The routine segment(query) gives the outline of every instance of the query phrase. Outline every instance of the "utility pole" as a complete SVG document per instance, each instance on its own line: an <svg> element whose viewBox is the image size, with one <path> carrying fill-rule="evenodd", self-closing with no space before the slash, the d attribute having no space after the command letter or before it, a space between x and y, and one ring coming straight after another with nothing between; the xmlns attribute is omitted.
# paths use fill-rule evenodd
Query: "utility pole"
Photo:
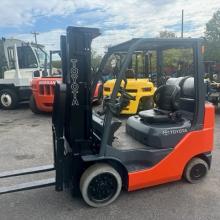
<svg viewBox="0 0 220 220"><path fill-rule="evenodd" d="M184 18L184 10L182 8L182 16L181 29L181 38L183 38L183 32Z"/></svg>
<svg viewBox="0 0 220 220"><path fill-rule="evenodd" d="M39 33L35 31L30 33L34 35L35 43L37 46L37 35L39 35Z"/></svg>

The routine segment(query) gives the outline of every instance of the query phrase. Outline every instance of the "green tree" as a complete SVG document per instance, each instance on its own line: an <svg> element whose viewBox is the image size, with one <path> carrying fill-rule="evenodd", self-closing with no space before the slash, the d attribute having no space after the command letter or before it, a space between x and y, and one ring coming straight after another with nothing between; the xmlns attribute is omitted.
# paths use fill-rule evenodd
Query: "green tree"
<svg viewBox="0 0 220 220"><path fill-rule="evenodd" d="M95 73L98 69L102 59L102 56L97 53L97 52L93 50L91 56L91 64L92 72Z"/></svg>
<svg viewBox="0 0 220 220"><path fill-rule="evenodd" d="M54 68L61 69L62 68L61 65L61 60L54 60L53 62L52 60L52 65Z"/></svg>
<svg viewBox="0 0 220 220"><path fill-rule="evenodd" d="M101 56L94 51L92 51L91 58L91 65L92 73L95 73L97 70L100 64L102 57L103 56ZM59 69L62 68L61 64L61 60L53 60L52 62L52 66L55 68Z"/></svg>
<svg viewBox="0 0 220 220"><path fill-rule="evenodd" d="M175 33L170 31L164 30L165 31L160 31L159 34L159 38L176 38L177 37Z"/></svg>
<svg viewBox="0 0 220 220"><path fill-rule="evenodd" d="M218 11L214 13L212 18L210 19L206 25L205 38L205 55L204 53L205 60L214 61L220 62L220 10L218 10Z"/></svg>
<svg viewBox="0 0 220 220"><path fill-rule="evenodd" d="M192 62L192 50L190 49L174 49L174 48L172 49L164 50L163 55L163 61L164 67L172 67L178 69L178 67L180 63L190 65ZM165 30L166 31L160 31L159 34L159 38L177 38L176 34L173 32Z"/></svg>
<svg viewBox="0 0 220 220"><path fill-rule="evenodd" d="M220 10L219 10L213 14L213 16L206 25L206 29L205 34L206 39L210 41L220 41Z"/></svg>

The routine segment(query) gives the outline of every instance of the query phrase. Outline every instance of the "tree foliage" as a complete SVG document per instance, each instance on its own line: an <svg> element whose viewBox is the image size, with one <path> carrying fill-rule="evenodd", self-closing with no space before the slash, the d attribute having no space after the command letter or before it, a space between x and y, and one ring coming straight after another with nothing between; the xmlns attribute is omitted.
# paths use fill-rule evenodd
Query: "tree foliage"
<svg viewBox="0 0 220 220"><path fill-rule="evenodd" d="M164 30L165 31L160 31L159 33L159 37L162 38L176 38L177 37L175 33L170 31Z"/></svg>
<svg viewBox="0 0 220 220"><path fill-rule="evenodd" d="M97 53L97 52L93 50L91 56L91 64L92 72L95 73L98 69L102 59L102 56Z"/></svg>
<svg viewBox="0 0 220 220"><path fill-rule="evenodd" d="M100 64L102 57L94 51L92 51L91 58L91 68L93 73L96 72ZM61 60L53 60L52 62L52 66L55 68L59 69L63 68L61 66Z"/></svg>
<svg viewBox="0 0 220 220"><path fill-rule="evenodd" d="M214 61L220 62L220 10L218 10L218 11L214 13L212 18L210 19L206 25L205 38L205 55L204 53L205 60Z"/></svg>
<svg viewBox="0 0 220 220"><path fill-rule="evenodd" d="M61 69L62 68L61 65L61 60L54 60L53 62L52 60L52 65L54 68Z"/></svg>
<svg viewBox="0 0 220 220"><path fill-rule="evenodd" d="M164 54L164 66L171 67L172 67L179 68L177 67L181 64L190 65L192 64L193 57L193 53L192 49L188 48L183 49L183 48L181 49L169 49L165 51L164 50L163 56Z"/></svg>
<svg viewBox="0 0 220 220"><path fill-rule="evenodd" d="M206 27L205 36L208 41L220 41L220 10L219 10L213 14L213 16L206 25Z"/></svg>
<svg viewBox="0 0 220 220"><path fill-rule="evenodd" d="M191 65L192 61L192 50L190 49L179 49L171 48L173 49L168 49L163 52L163 64L166 69L166 67L171 68L178 69L179 67L179 65ZM160 31L159 33L159 37L162 38L177 38L176 34L173 32L165 30L166 31ZM155 62L153 61L153 63L157 63Z"/></svg>

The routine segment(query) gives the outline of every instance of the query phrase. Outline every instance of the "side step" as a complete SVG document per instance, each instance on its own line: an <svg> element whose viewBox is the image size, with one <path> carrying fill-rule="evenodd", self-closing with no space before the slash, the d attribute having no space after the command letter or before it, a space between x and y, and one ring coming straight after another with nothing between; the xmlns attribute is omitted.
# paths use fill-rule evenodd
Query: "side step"
<svg viewBox="0 0 220 220"><path fill-rule="evenodd" d="M55 178L48 178L50 179L45 179L41 180L33 181L25 183L13 185L12 186L2 187L0 189L0 195L3 194L15 192L40 188L51 186L56 184ZM17 170L7 171L0 173L0 179L10 178L11 177L22 176L31 174L47 172L52 171L56 170L55 169L53 165L46 165L44 166L40 166L36 167L28 168Z"/></svg>

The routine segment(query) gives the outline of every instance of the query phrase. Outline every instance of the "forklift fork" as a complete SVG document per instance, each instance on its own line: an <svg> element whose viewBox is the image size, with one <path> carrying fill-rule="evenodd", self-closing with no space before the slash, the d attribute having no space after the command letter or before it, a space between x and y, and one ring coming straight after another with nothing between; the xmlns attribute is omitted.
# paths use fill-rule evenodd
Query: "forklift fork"
<svg viewBox="0 0 220 220"><path fill-rule="evenodd" d="M0 194L3 194L15 192L27 190L39 188L51 186L55 184L55 179L53 178L48 178L48 179L33 181L25 183L13 185L11 186L1 187L0 190ZM43 166L28 168L18 170L8 171L0 173L0 179L4 179L13 177L30 175L33 174L38 173L42 173L47 172L54 171L54 166L52 165L46 165L44 166Z"/></svg>

